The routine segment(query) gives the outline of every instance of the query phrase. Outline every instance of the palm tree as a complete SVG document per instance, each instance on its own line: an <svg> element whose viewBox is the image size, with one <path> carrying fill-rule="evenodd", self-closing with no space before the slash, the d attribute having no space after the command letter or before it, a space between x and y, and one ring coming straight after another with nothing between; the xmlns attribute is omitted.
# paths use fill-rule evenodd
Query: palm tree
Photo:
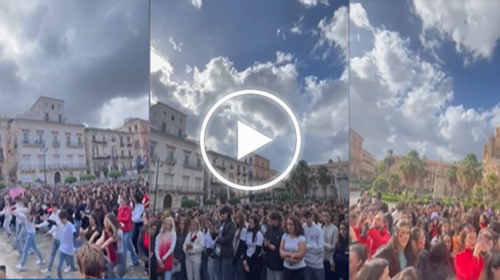
<svg viewBox="0 0 500 280"><path fill-rule="evenodd" d="M458 170L456 166L452 166L448 168L446 175L449 185L450 185L451 193L450 195L453 196L454 194L454 190L458 181Z"/></svg>
<svg viewBox="0 0 500 280"><path fill-rule="evenodd" d="M478 161L476 155L472 153L469 153L461 160L457 163L462 167L458 173L458 179L465 188L470 191L473 187L481 181L482 177L482 169L481 165Z"/></svg>
<svg viewBox="0 0 500 280"><path fill-rule="evenodd" d="M290 175L291 184L292 184L299 194L303 197L305 197L308 192L310 188L311 182L311 171L309 167L307 162L304 160L300 160L293 169Z"/></svg>
<svg viewBox="0 0 500 280"><path fill-rule="evenodd" d="M316 176L317 182L323 189L325 199L327 196L327 189L330 184L331 184L332 178L330 171L324 166L320 166L316 171Z"/></svg>
<svg viewBox="0 0 500 280"><path fill-rule="evenodd" d="M297 191L294 186L290 180L286 180L285 183L285 188L284 195L289 197L290 199L290 200L294 201L296 199L297 195Z"/></svg>
<svg viewBox="0 0 500 280"><path fill-rule="evenodd" d="M486 175L486 177L482 179L482 184L485 190L489 195L488 197L489 197L490 202L498 200L500 189L500 178L494 173L490 173Z"/></svg>
<svg viewBox="0 0 500 280"><path fill-rule="evenodd" d="M388 152L387 153L385 159L384 157L384 161L386 168L386 176L390 175L389 174L389 171L391 167L395 164L395 160L393 155L393 151L394 150L390 149L386 151Z"/></svg>
<svg viewBox="0 0 500 280"><path fill-rule="evenodd" d="M400 186L401 180L400 176L396 173L390 173L387 179L389 186L389 191L391 192L395 192L397 188L401 187Z"/></svg>
<svg viewBox="0 0 500 280"><path fill-rule="evenodd" d="M409 187L414 187L415 183L420 182L427 174L425 162L421 159L417 151L415 150L411 150L408 154L402 158L399 167L399 171L402 180L405 184L406 189L405 192L405 196L409 195L408 194Z"/></svg>

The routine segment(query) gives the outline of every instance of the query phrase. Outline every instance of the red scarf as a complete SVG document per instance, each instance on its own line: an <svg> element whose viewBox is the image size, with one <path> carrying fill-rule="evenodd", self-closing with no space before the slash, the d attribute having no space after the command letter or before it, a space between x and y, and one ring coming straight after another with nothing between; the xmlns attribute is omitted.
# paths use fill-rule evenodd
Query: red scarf
<svg viewBox="0 0 500 280"><path fill-rule="evenodd" d="M161 232L159 243L159 256L162 257L167 253L172 245L171 242L171 234L169 233L165 234ZM159 267L156 272L171 271L172 269L172 255L171 253L163 262L163 269L162 271Z"/></svg>
<svg viewBox="0 0 500 280"><path fill-rule="evenodd" d="M148 233L147 230L146 231L143 238L143 244L147 252L148 250L149 252L149 235L146 233Z"/></svg>

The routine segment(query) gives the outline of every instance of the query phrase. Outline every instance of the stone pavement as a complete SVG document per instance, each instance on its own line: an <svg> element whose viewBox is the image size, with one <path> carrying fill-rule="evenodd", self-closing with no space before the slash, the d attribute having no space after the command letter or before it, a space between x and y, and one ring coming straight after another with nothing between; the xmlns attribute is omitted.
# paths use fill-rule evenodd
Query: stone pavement
<svg viewBox="0 0 500 280"><path fill-rule="evenodd" d="M45 264L39 267L36 263L38 259L34 253L28 256L24 271L18 272L15 267L20 263L21 258L17 252L17 250L12 248L11 244L13 243L13 237L7 238L3 229L0 232L0 265L5 265L6 267L8 279L36 279L45 278L45 275L41 273L42 269L46 268L47 265L51 247L51 237L45 236L41 234L37 234L36 239L37 248L39 249L44 258ZM129 267L126 275L125 276L126 279L148 279L149 277L145 274L142 266L136 267ZM78 272L71 272L69 273L64 273L64 278L69 279L77 279L81 277ZM57 278L56 268L57 262L57 256L52 269L52 278Z"/></svg>

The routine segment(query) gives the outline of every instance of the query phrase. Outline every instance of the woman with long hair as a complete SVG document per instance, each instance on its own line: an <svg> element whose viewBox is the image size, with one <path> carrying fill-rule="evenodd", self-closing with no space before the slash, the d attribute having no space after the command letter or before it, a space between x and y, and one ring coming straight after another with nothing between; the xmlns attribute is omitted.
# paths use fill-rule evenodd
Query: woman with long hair
<svg viewBox="0 0 500 280"><path fill-rule="evenodd" d="M410 233L411 226L408 220L399 220L396 224L393 234L390 239L389 242L378 250L373 257L385 259L389 265L389 276L393 277L402 270L407 267L416 265L416 255L413 250L411 242L409 242L411 235L411 231Z"/></svg>
<svg viewBox="0 0 500 280"><path fill-rule="evenodd" d="M150 248L149 253L149 279L152 280L158 280L156 279L164 280L159 276L157 265L158 267L158 260L154 251L156 247L156 238L160 232L161 227L162 223L159 221L152 219L150 219L149 234L149 243L150 241L149 248Z"/></svg>
<svg viewBox="0 0 500 280"><path fill-rule="evenodd" d="M186 260L185 258L187 280L200 280L201 272L202 253L204 249L204 242L203 235L201 231L201 227L198 219L195 218L190 221L189 234L185 238L183 246L183 249L186 255Z"/></svg>
<svg viewBox="0 0 500 280"><path fill-rule="evenodd" d="M455 257L455 271L457 280L474 280L478 279L482 269L483 265L483 260L481 254L485 245L483 242L479 243L477 242L477 238L476 229L471 225L466 225L462 233L461 239L462 249Z"/></svg>
<svg viewBox="0 0 500 280"><path fill-rule="evenodd" d="M174 273L174 278L177 280L183 280L187 279L186 268L186 257L185 253L183 249L184 242L187 236L189 231L187 221L185 217L179 216L177 220L176 233L177 237L174 251L173 256L173 264L181 270Z"/></svg>
<svg viewBox="0 0 500 280"><path fill-rule="evenodd" d="M358 243L356 244L351 244L349 248L349 277L346 279L353 280L357 280L357 275L359 271L364 264L367 259L366 248L366 247Z"/></svg>
<svg viewBox="0 0 500 280"><path fill-rule="evenodd" d="M333 262L332 266L334 266L334 270L339 278L339 279L343 280L347 280L349 276L349 242L348 229L348 225L347 221L341 221L339 227L339 237L333 256Z"/></svg>
<svg viewBox="0 0 500 280"><path fill-rule="evenodd" d="M243 266L245 273L245 279L248 280L260 279L262 272L263 265L262 248L264 240L264 236L262 233L259 222L259 217L255 215L252 215L249 220L248 225L248 231L245 238L245 245L246 249L243 258Z"/></svg>
<svg viewBox="0 0 500 280"><path fill-rule="evenodd" d="M153 249L150 245L150 239L149 228L148 228L150 224L149 220L150 216L149 210L145 210L142 215L143 225L140 230L137 240L138 256L144 263L144 269L145 273L149 275L149 271L150 265L149 266L150 253Z"/></svg>
<svg viewBox="0 0 500 280"><path fill-rule="evenodd" d="M384 259L374 257L374 258L370 259L362 266L355 279L358 280L390 280L389 273L389 267L388 262Z"/></svg>
<svg viewBox="0 0 500 280"><path fill-rule="evenodd" d="M175 227L174 219L169 216L163 220L160 232L156 237L155 248L155 253L157 260L157 272L163 275L163 280L172 280L173 254L177 238Z"/></svg>
<svg viewBox="0 0 500 280"><path fill-rule="evenodd" d="M284 265L283 278L289 280L301 280L304 276L304 271L306 266L304 258L306 250L306 240L304 234L304 230L298 218L291 214L286 220L286 229L281 240L280 249L280 257L284 260L283 265Z"/></svg>
<svg viewBox="0 0 500 280"><path fill-rule="evenodd" d="M450 253L446 246L443 242L437 242L431 246L429 253L428 261L426 266L421 273L423 279L430 280L438 280L447 279L454 275L454 274L450 260Z"/></svg>
<svg viewBox="0 0 500 280"><path fill-rule="evenodd" d="M235 269L235 280L245 280L245 272L243 266L243 261L246 243L247 229L245 215L242 211L238 211L234 217L234 221L236 225L236 232L234 236L233 243L233 250L234 254L233 259L233 265Z"/></svg>
<svg viewBox="0 0 500 280"><path fill-rule="evenodd" d="M119 228L118 222L114 213L107 213L104 219L104 228L103 233L99 239L96 243L97 246L106 251L107 258L108 262L107 277L110 278L121 279L125 276L126 272L126 255L123 233Z"/></svg>
<svg viewBox="0 0 500 280"><path fill-rule="evenodd" d="M500 250L496 248L491 248L488 252L486 256L484 264L480 275L478 280L499 280L500 278Z"/></svg>
<svg viewBox="0 0 500 280"><path fill-rule="evenodd" d="M416 267L420 274L423 270L424 270L427 265L428 259L428 252L425 248L426 240L426 236L423 230L419 227L413 227L410 234L411 238L410 242L412 247L412 251L414 252L417 257L417 260Z"/></svg>

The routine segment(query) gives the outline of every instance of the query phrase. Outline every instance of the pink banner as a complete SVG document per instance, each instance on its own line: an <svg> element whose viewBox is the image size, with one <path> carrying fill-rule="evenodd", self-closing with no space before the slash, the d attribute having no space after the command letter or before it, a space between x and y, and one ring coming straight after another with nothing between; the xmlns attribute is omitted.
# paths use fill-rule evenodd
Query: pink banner
<svg viewBox="0 0 500 280"><path fill-rule="evenodd" d="M18 196L23 194L24 193L24 189L22 187L19 187L15 188L9 189L9 195L13 198L17 197Z"/></svg>

